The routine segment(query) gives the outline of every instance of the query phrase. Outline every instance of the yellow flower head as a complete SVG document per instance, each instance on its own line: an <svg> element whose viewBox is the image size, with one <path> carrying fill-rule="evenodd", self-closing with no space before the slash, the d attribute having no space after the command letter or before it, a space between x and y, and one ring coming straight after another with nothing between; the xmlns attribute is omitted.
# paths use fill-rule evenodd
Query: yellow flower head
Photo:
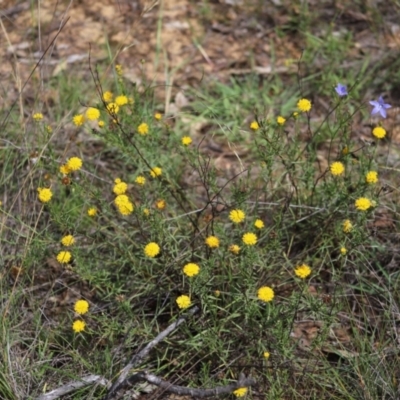
<svg viewBox="0 0 400 400"><path fill-rule="evenodd" d="M77 333L84 331L86 325L84 321L80 320L75 320L72 326L73 331Z"/></svg>
<svg viewBox="0 0 400 400"><path fill-rule="evenodd" d="M164 199L160 199L158 200L157 200L155 205L157 209L162 210L164 209L166 205L166 201Z"/></svg>
<svg viewBox="0 0 400 400"><path fill-rule="evenodd" d="M242 237L242 242L248 246L254 246L257 242L257 238L256 234L250 232L246 232Z"/></svg>
<svg viewBox="0 0 400 400"><path fill-rule="evenodd" d="M298 109L302 112L306 112L310 111L312 107L311 102L310 100L303 98L299 100L297 104Z"/></svg>
<svg viewBox="0 0 400 400"><path fill-rule="evenodd" d="M263 354L263 356L266 360L267 359L270 357L270 353L267 351L266 350Z"/></svg>
<svg viewBox="0 0 400 400"><path fill-rule="evenodd" d="M154 117L156 120L161 120L162 118L162 114L160 113L156 113L155 112Z"/></svg>
<svg viewBox="0 0 400 400"><path fill-rule="evenodd" d="M58 262L62 264L67 264L71 261L72 257L71 253L68 251L62 251L58 253L57 257L56 257Z"/></svg>
<svg viewBox="0 0 400 400"><path fill-rule="evenodd" d="M185 137L182 137L181 141L184 146L188 146L192 143L192 139L188 136L183 136Z"/></svg>
<svg viewBox="0 0 400 400"><path fill-rule="evenodd" d="M71 157L67 162L66 164L68 168L72 171L76 171L80 169L82 166L82 160L78 157Z"/></svg>
<svg viewBox="0 0 400 400"><path fill-rule="evenodd" d="M193 263L187 263L183 268L183 273L189 277L192 277L198 274L199 274L200 268L197 264Z"/></svg>
<svg viewBox="0 0 400 400"><path fill-rule="evenodd" d="M345 233L349 233L353 229L353 225L349 219L346 219L343 223L343 232Z"/></svg>
<svg viewBox="0 0 400 400"><path fill-rule="evenodd" d="M65 235L61 240L62 245L68 247L74 244L75 242L75 238L71 235Z"/></svg>
<svg viewBox="0 0 400 400"><path fill-rule="evenodd" d="M294 270L296 276L301 277L299 278L304 279L307 277L311 274L311 269L308 265L304 264L303 264L299 266Z"/></svg>
<svg viewBox="0 0 400 400"><path fill-rule="evenodd" d="M122 67L122 65L117 64L115 67L116 72L118 76L121 76L123 72Z"/></svg>
<svg viewBox="0 0 400 400"><path fill-rule="evenodd" d="M147 257L153 258L157 256L160 252L160 248L158 244L154 242L151 242L147 244L144 249L144 252Z"/></svg>
<svg viewBox="0 0 400 400"><path fill-rule="evenodd" d="M146 180L147 179L143 176L138 176L135 180L136 183L142 186L145 184Z"/></svg>
<svg viewBox="0 0 400 400"><path fill-rule="evenodd" d="M87 212L88 216L93 217L97 215L97 209L94 207L90 207L92 208L89 208Z"/></svg>
<svg viewBox="0 0 400 400"><path fill-rule="evenodd" d="M386 135L386 131L383 127L379 126L378 126L374 128L372 132L373 136L374 136L378 139L383 139Z"/></svg>
<svg viewBox="0 0 400 400"><path fill-rule="evenodd" d="M176 300L176 302L177 304L180 309L185 309L191 306L191 300L189 296L185 295L180 295Z"/></svg>
<svg viewBox="0 0 400 400"><path fill-rule="evenodd" d="M260 127L257 121L252 121L250 125L250 129L251 129L255 131L259 129Z"/></svg>
<svg viewBox="0 0 400 400"><path fill-rule="evenodd" d="M368 184L374 184L378 182L378 175L377 171L370 171L366 174L366 178L365 179Z"/></svg>
<svg viewBox="0 0 400 400"><path fill-rule="evenodd" d="M234 254L237 255L238 255L240 251L240 247L238 245L234 244L233 244L229 246L229 251Z"/></svg>
<svg viewBox="0 0 400 400"><path fill-rule="evenodd" d="M242 397L243 397L247 394L248 390L246 387L243 387L239 388L233 391L233 393L237 398Z"/></svg>
<svg viewBox="0 0 400 400"><path fill-rule="evenodd" d="M263 229L265 225L264 226L264 222L260 219L258 219L254 222L254 226L258 229Z"/></svg>
<svg viewBox="0 0 400 400"><path fill-rule="evenodd" d="M85 118L82 114L78 114L73 117L73 124L74 122L75 126L79 126L83 125L84 121L85 123Z"/></svg>
<svg viewBox="0 0 400 400"><path fill-rule="evenodd" d="M343 256L347 254L347 249L345 247L341 247L340 252Z"/></svg>
<svg viewBox="0 0 400 400"><path fill-rule="evenodd" d="M89 303L85 300L77 300L74 306L74 311L79 314L82 315L86 314L88 312L89 308Z"/></svg>
<svg viewBox="0 0 400 400"><path fill-rule="evenodd" d="M104 102L108 103L112 101L113 97L113 96L112 92L108 91L107 91L103 93L103 98Z"/></svg>
<svg viewBox="0 0 400 400"><path fill-rule="evenodd" d="M342 162L333 162L330 167L330 172L331 170L332 175L337 176L344 174L345 168Z"/></svg>
<svg viewBox="0 0 400 400"><path fill-rule="evenodd" d="M128 104L128 100L127 96L123 95L122 95L115 97L115 103L119 106L123 106L127 104Z"/></svg>
<svg viewBox="0 0 400 400"><path fill-rule="evenodd" d="M119 195L118 194L114 201L115 204L118 209L119 212L123 215L128 215L132 213L134 209L134 207L132 203L129 199L127 195L123 194Z"/></svg>
<svg viewBox="0 0 400 400"><path fill-rule="evenodd" d="M279 125L284 125L286 121L286 119L282 116L278 116L276 120Z"/></svg>
<svg viewBox="0 0 400 400"><path fill-rule="evenodd" d="M154 178L160 176L162 173L162 169L158 167L154 167L150 172L150 175Z"/></svg>
<svg viewBox="0 0 400 400"><path fill-rule="evenodd" d="M245 214L242 210L238 209L235 209L231 211L229 215L229 219L234 223L238 224L245 220Z"/></svg>
<svg viewBox="0 0 400 400"><path fill-rule="evenodd" d="M71 171L68 166L67 164L63 164L65 165L61 165L59 169L60 173L62 173L64 175L68 175Z"/></svg>
<svg viewBox="0 0 400 400"><path fill-rule="evenodd" d="M113 190L114 194L118 195L125 194L128 188L128 186L125 182L121 181L122 180L118 178L114 180L115 184Z"/></svg>
<svg viewBox="0 0 400 400"><path fill-rule="evenodd" d="M101 121L98 121L98 127L101 128L105 126L105 122L103 120L99 120Z"/></svg>
<svg viewBox="0 0 400 400"><path fill-rule="evenodd" d="M86 110L86 118L89 120L98 120L100 117L100 111L96 108L91 107Z"/></svg>
<svg viewBox="0 0 400 400"><path fill-rule="evenodd" d="M148 134L149 132L149 127L147 123L142 123L138 126L137 130L140 135L144 136Z"/></svg>
<svg viewBox="0 0 400 400"><path fill-rule="evenodd" d="M146 209L143 209L143 213L147 218L150 214L150 210L148 208L144 208Z"/></svg>
<svg viewBox="0 0 400 400"><path fill-rule="evenodd" d="M357 210L363 211L367 211L373 205L371 201L367 198L363 197L359 197L355 202L355 206Z"/></svg>
<svg viewBox="0 0 400 400"><path fill-rule="evenodd" d="M205 241L206 245L211 248L215 248L219 247L220 242L218 238L215 236L210 236L205 239Z"/></svg>
<svg viewBox="0 0 400 400"><path fill-rule="evenodd" d="M118 113L119 111L119 107L115 102L111 102L106 106L108 107L106 107L109 113L113 115Z"/></svg>
<svg viewBox="0 0 400 400"><path fill-rule="evenodd" d="M50 201L53 195L51 189L49 188L39 188L37 189L38 193L38 197L39 199L42 203L46 203Z"/></svg>
<svg viewBox="0 0 400 400"><path fill-rule="evenodd" d="M264 302L268 302L272 301L274 297L274 293L273 289L267 286L262 286L264 287L259 288L257 294L258 299Z"/></svg>
<svg viewBox="0 0 400 400"><path fill-rule="evenodd" d="M43 114L41 113L35 113L33 114L33 118L35 121L39 121L43 119Z"/></svg>

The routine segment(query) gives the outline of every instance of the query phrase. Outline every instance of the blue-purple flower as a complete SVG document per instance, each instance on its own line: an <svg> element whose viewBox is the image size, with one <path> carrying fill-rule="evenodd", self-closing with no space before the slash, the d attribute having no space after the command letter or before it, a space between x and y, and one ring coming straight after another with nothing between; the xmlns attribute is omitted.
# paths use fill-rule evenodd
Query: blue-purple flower
<svg viewBox="0 0 400 400"><path fill-rule="evenodd" d="M347 88L347 86L341 84L339 82L335 88L336 93L341 97L348 95Z"/></svg>
<svg viewBox="0 0 400 400"><path fill-rule="evenodd" d="M382 118L386 118L387 116L386 108L387 109L391 108L391 105L384 103L383 97L381 95L378 100L379 101L370 101L369 104L373 106L373 108L371 112L371 115L380 114Z"/></svg>

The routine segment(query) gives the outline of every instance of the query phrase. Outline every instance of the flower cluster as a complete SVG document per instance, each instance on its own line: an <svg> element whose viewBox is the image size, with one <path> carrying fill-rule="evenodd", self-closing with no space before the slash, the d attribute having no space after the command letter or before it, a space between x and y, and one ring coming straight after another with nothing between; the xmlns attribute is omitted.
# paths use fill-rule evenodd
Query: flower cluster
<svg viewBox="0 0 400 400"><path fill-rule="evenodd" d="M134 207L128 196L124 194L119 194L121 195L117 195L114 201L114 203L121 214L125 216L129 215L134 211Z"/></svg>

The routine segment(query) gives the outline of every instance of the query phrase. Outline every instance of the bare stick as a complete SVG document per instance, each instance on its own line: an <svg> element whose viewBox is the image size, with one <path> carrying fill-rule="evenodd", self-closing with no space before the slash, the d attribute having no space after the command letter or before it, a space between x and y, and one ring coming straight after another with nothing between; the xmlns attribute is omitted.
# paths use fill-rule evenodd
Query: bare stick
<svg viewBox="0 0 400 400"><path fill-rule="evenodd" d="M230 394L235 390L241 387L248 387L253 385L257 382L254 379L245 377L244 374L240 374L239 379L237 382L223 386L219 386L211 389L190 388L182 386L174 385L169 382L165 381L158 377L145 371L133 375L131 379L135 381L140 380L144 380L162 388L169 392L180 395L188 395L199 398L204 398L214 396L218 396L224 394Z"/></svg>
<svg viewBox="0 0 400 400"><path fill-rule="evenodd" d="M130 361L122 370L118 378L109 390L107 394L102 400L110 400L113 396L113 395L119 388L126 379L128 375L130 370L135 366L139 364L147 356L151 349L155 346L170 334L174 330L180 325L185 322L188 315L196 313L200 309L196 306L189 310L187 315L182 316L169 326L163 331L154 339L145 346L138 354L134 355Z"/></svg>
<svg viewBox="0 0 400 400"><path fill-rule="evenodd" d="M90 385L94 384L98 384L102 386L106 386L109 384L104 377L96 375L89 375L84 377L83 377L78 381L71 382L38 397L36 400L54 400L64 395L81 388Z"/></svg>

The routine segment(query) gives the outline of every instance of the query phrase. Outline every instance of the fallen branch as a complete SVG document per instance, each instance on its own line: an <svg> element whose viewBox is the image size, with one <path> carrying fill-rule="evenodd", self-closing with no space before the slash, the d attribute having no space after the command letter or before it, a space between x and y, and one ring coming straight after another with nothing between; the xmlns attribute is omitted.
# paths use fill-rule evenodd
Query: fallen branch
<svg viewBox="0 0 400 400"><path fill-rule="evenodd" d="M167 381L165 381L158 377L145 371L134 374L131 378L127 379L129 383L135 382L143 380L162 388L169 392L179 395L187 395L199 398L203 398L225 394L231 394L235 390L241 387L248 387L253 385L257 382L251 378L246 378L244 374L240 374L238 381L224 386L219 386L214 388L208 389L190 388L182 386L174 385Z"/></svg>
<svg viewBox="0 0 400 400"><path fill-rule="evenodd" d="M78 381L71 382L38 397L37 400L54 400L64 395L76 390L93 384L97 384L103 386L107 386L108 384L107 380L104 377L96 375L89 375L84 377L83 377Z"/></svg>
<svg viewBox="0 0 400 400"><path fill-rule="evenodd" d="M131 361L123 368L118 378L109 390L107 394L102 400L109 400L113 397L114 393L118 390L126 379L131 369L135 366L142 362L143 359L147 356L151 349L159 343L181 324L186 321L188 315L193 315L200 309L196 306L188 310L188 314L179 318L158 335L157 337L147 344L139 353L132 357Z"/></svg>

